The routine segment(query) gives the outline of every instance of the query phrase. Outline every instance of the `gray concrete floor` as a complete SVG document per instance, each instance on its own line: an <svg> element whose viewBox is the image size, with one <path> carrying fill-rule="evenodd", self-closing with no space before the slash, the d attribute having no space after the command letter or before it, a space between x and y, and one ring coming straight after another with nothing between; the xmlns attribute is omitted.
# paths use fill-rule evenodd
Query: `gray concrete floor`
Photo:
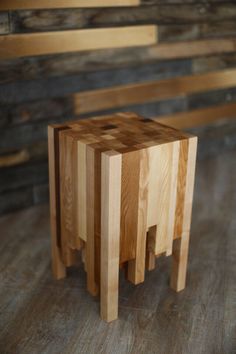
<svg viewBox="0 0 236 354"><path fill-rule="evenodd" d="M187 288L179 294L174 293L168 286L170 270L170 258L157 259L157 266L155 270L147 273L145 282L138 286L134 286L126 281L122 275L120 281L119 319L110 324L104 323L99 316L99 301L88 294L86 290L86 278L82 267L70 270L66 280L57 281L52 278L50 264L49 218L47 206L39 206L1 217L0 226L0 354L32 354L121 353L146 354L151 353L170 354L232 354L236 352L236 150L199 162L198 161L187 283Z"/></svg>

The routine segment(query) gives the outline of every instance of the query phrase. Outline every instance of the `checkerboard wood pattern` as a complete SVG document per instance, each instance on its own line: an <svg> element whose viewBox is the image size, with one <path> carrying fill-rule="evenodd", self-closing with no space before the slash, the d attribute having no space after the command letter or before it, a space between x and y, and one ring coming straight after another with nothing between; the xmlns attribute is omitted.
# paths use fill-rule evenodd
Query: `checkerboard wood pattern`
<svg viewBox="0 0 236 354"><path fill-rule="evenodd" d="M168 256L173 254L173 266L171 280L172 288L180 292L185 286L189 236L196 156L197 138L149 119L145 119L133 113L117 113L117 114L72 122L65 125L57 125L49 126L49 157L50 179L51 219L53 270L56 278L63 278L67 267L75 264L77 251L81 251L85 269L87 273L87 289L93 295L101 294L101 316L108 322L118 317L118 282L119 268L124 268L128 280L135 284L143 282L145 278L145 268L150 270L155 267L155 257L164 254Z"/></svg>

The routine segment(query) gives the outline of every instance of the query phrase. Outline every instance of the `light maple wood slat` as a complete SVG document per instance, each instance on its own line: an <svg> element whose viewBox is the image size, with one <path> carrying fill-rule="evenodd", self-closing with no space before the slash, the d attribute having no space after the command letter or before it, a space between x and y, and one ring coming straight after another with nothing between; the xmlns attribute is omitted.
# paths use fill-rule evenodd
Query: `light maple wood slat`
<svg viewBox="0 0 236 354"><path fill-rule="evenodd" d="M109 88L90 91L74 94L74 107L76 114L79 114L113 108L117 108L133 104L138 104L161 100L170 99L179 95L186 95L201 92L232 87L236 85L236 69L230 69L204 74L187 76L175 78L156 81L152 81L135 84L123 85Z"/></svg>
<svg viewBox="0 0 236 354"><path fill-rule="evenodd" d="M172 153L170 171L170 185L169 206L167 230L166 249L166 256L168 256L172 254L173 241L174 237L175 217L176 206L177 200L177 192L178 170L179 165L180 149L180 143L181 142L177 141L172 144Z"/></svg>
<svg viewBox="0 0 236 354"><path fill-rule="evenodd" d="M96 199L95 192L95 152L93 148L86 146L86 190L87 198L86 202L87 210L86 215L87 213L87 222L86 255L87 279L87 289L93 296L97 295L98 291L98 284L96 284L95 273L95 222L95 197Z"/></svg>
<svg viewBox="0 0 236 354"><path fill-rule="evenodd" d="M94 219L95 225L95 277L96 285L97 283L99 288L100 286L101 277L100 279L101 250L101 170L102 172L101 163L101 156L102 152L106 151L107 149L100 148L96 150L95 151L95 192L94 190L95 198L95 221Z"/></svg>
<svg viewBox="0 0 236 354"><path fill-rule="evenodd" d="M154 253L157 255L166 252L169 239L168 235L171 230L169 230L169 223L174 221L170 219L171 207L170 209L172 200L171 196L172 186L173 181L171 177L173 149L174 147L173 143L169 143L158 146L151 150L150 153L155 155L152 161L150 174L153 174L152 179L150 182L149 187L152 192L149 195L153 193L155 197L151 199L149 197L149 202L148 209L152 214L152 219L149 219L149 226L156 225L156 231L154 245Z"/></svg>
<svg viewBox="0 0 236 354"><path fill-rule="evenodd" d="M148 193L149 167L148 154L147 149L143 149L139 151L140 155L140 173L139 180L138 203L138 218L137 222L136 249L136 254L135 259L128 262L128 278L133 284L138 284L144 281L145 273L146 250L147 232L147 219L148 197Z"/></svg>
<svg viewBox="0 0 236 354"><path fill-rule="evenodd" d="M147 227L149 228L156 225L157 223L158 200L158 185L159 163L159 147L157 146L152 146L154 147L150 147L148 151L149 155L149 189L153 192L148 194L148 204L147 223Z"/></svg>
<svg viewBox="0 0 236 354"><path fill-rule="evenodd" d="M119 259L120 237L120 215L121 193L121 163L122 165L121 155L111 151L102 154L102 161L101 194L102 198L101 209L101 317L105 320L109 322L117 318L118 316L118 292L119 270Z"/></svg>
<svg viewBox="0 0 236 354"><path fill-rule="evenodd" d="M31 9L40 9L71 8L75 8L104 7L109 7L132 6L136 6L140 4L140 0L66 0L9 0L1 0L0 5L0 11L5 10Z"/></svg>
<svg viewBox="0 0 236 354"><path fill-rule="evenodd" d="M197 137L189 138L188 147L187 167L186 178L186 182L184 199L183 206L182 231L181 238L174 241L173 250L172 266L171 281L171 286L174 290L179 291L183 290L185 288L186 278L187 265L189 242L192 209L193 193L194 189L195 169L196 162L197 144Z"/></svg>
<svg viewBox="0 0 236 354"><path fill-rule="evenodd" d="M155 119L161 123L169 125L179 129L183 129L188 128L209 124L218 120L228 118L236 118L236 103L230 103L226 104L210 107L199 109L194 110L186 112L177 113L169 115L160 116Z"/></svg>
<svg viewBox="0 0 236 354"><path fill-rule="evenodd" d="M92 29L74 30L28 34L16 34L4 36L0 36L0 59L4 59L51 54L100 49L139 46L153 44L157 42L157 27L153 25L144 25L142 26L135 26Z"/></svg>
<svg viewBox="0 0 236 354"><path fill-rule="evenodd" d="M52 262L52 266L53 274L56 279L60 279L65 277L66 273L65 265L63 264L61 256L61 250L59 246L60 234L60 211L59 188L59 169L58 165L59 153L58 138L56 128L49 126L48 129L48 146L49 168L49 174L50 196L50 214L51 236L51 242Z"/></svg>

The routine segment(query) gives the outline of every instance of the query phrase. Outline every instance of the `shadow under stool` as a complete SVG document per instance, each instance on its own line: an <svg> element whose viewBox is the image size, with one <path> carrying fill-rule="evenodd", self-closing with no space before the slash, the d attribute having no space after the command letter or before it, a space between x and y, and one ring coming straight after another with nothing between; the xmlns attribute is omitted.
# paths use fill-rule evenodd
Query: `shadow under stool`
<svg viewBox="0 0 236 354"><path fill-rule="evenodd" d="M197 142L196 137L159 123L153 119L145 119L134 113L118 113L112 115L80 120L60 125L52 125L48 127L50 186L50 196L52 259L54 276L58 279L65 277L67 268L75 264L78 250L80 250L87 275L87 289L93 295L100 294L101 308L101 317L108 322L118 318L118 282L120 269L125 269L127 279L135 284L143 283L145 276L145 269L152 270L155 266L155 257L163 254L167 256L172 255L171 287L177 292L185 288L195 169Z"/></svg>

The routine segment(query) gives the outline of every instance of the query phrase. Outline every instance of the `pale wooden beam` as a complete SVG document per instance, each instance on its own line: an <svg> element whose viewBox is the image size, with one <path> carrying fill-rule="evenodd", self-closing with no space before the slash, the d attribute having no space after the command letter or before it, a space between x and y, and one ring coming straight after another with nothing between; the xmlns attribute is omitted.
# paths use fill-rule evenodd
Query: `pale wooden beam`
<svg viewBox="0 0 236 354"><path fill-rule="evenodd" d="M165 115L156 117L155 119L160 122L174 127L180 129L184 129L209 124L221 119L236 118L236 103L227 103L229 104L218 105L211 107L203 108L190 111L177 113L169 115Z"/></svg>
<svg viewBox="0 0 236 354"><path fill-rule="evenodd" d="M118 292L119 270L120 238L120 217L121 195L121 154L112 151L106 153L102 153L102 166L101 189L101 258L101 317L105 320L109 322L117 318L118 316Z"/></svg>
<svg viewBox="0 0 236 354"><path fill-rule="evenodd" d="M0 0L0 11L5 10L11 10L34 9L43 9L70 8L74 8L109 7L135 6L137 6L140 4L140 0Z"/></svg>
<svg viewBox="0 0 236 354"><path fill-rule="evenodd" d="M187 164L186 175L186 180L184 197L183 204L183 215L181 228L182 228L181 238L175 239L173 247L172 269L171 280L171 287L176 291L180 291L185 288L188 254L190 229L191 223L192 206L194 186L195 172L196 157L197 149L197 137L189 138L188 145L187 162L182 161Z"/></svg>
<svg viewBox="0 0 236 354"><path fill-rule="evenodd" d="M236 85L236 69L230 69L202 74L186 76L155 81L144 82L133 84L123 85L102 89L78 93L74 95L74 102L76 114L86 113L94 111L123 107L127 105L138 104L149 102L153 102L161 100L170 99L177 96L191 94L200 92L233 87Z"/></svg>
<svg viewBox="0 0 236 354"><path fill-rule="evenodd" d="M51 54L100 49L140 46L153 44L157 42L157 27L153 25L145 25L141 26L134 26L111 28L87 29L49 32L29 34L16 34L4 36L0 36L0 59L4 59Z"/></svg>

